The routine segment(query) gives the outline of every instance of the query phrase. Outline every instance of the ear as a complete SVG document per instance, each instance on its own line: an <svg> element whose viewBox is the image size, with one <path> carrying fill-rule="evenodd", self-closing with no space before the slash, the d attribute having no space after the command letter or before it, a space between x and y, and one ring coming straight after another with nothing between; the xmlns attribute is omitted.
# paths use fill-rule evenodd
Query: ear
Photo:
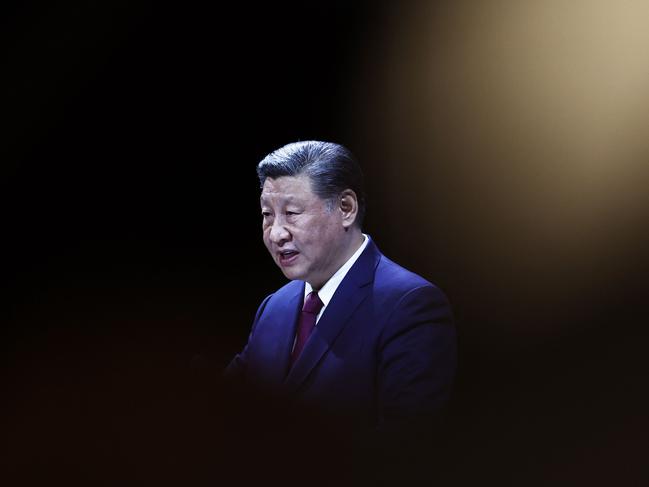
<svg viewBox="0 0 649 487"><path fill-rule="evenodd" d="M354 224L358 211L358 202L357 197L354 191L350 189L346 189L341 194L339 200L339 208L341 212L343 226L346 230Z"/></svg>

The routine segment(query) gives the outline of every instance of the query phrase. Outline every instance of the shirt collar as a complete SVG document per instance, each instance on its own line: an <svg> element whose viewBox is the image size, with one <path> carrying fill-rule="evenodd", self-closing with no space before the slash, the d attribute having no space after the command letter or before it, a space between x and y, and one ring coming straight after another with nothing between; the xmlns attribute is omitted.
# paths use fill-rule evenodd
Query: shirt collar
<svg viewBox="0 0 649 487"><path fill-rule="evenodd" d="M321 315L323 310L324 310L332 298L336 290L350 269L368 245L369 239L367 235L363 233L364 240L359 248L332 276L322 287L318 292L318 296L319 296L324 305L319 315ZM304 298L314 289L308 282L305 282Z"/></svg>

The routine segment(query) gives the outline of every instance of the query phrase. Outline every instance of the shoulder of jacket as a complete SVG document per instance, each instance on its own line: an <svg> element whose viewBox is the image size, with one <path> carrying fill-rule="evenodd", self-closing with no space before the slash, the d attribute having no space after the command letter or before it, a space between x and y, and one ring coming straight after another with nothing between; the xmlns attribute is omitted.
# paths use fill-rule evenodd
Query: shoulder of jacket
<svg viewBox="0 0 649 487"><path fill-rule="evenodd" d="M375 279L379 285L384 284L390 288L396 290L403 292L407 292L420 287L429 287L437 289L435 285L421 276L407 269L384 256L382 256L376 270L376 274Z"/></svg>
<svg viewBox="0 0 649 487"><path fill-rule="evenodd" d="M304 286L304 282L296 280L292 280L294 281L290 281L275 291L271 293L268 297L272 299L283 299L294 296Z"/></svg>

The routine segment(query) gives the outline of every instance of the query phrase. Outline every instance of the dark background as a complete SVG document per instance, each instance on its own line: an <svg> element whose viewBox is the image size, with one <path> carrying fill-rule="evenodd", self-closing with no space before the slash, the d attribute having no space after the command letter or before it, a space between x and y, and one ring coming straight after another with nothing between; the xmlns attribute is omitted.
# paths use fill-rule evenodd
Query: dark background
<svg viewBox="0 0 649 487"><path fill-rule="evenodd" d="M216 387L219 372L243 345L258 303L285 281L262 247L254 165L270 151L293 140L333 140L347 145L359 158L368 178L369 210L366 229L387 255L438 284L448 294L457 317L460 364L456 391L442 444L418 452L430 469L417 470L423 481L441 473L445 482L461 485L494 479L509 485L631 485L645 476L647 451L646 332L644 316L647 235L643 208L631 222L633 245L619 245L604 259L569 265L572 254L549 255L534 238L506 239L519 222L496 204L491 209L507 227L480 234L459 231L455 218L484 219L484 201L448 214L427 197L425 180L403 180L408 165L397 156L399 127L393 127L395 142L387 145L371 123L390 125L380 94L369 94L389 81L373 78L391 51L390 18L399 18L400 9L380 2L299 2L230 4L119 2L22 3L3 7L2 211L3 375L2 425L4 470L14 484L37 484L57 478L93 485L199 483L208 473L249 479L265 473L247 471L246 459L267 457L273 438L255 436L253 425L240 437L235 427L245 424L256 405L236 404ZM428 179L447 178L466 202L475 188L470 165L453 174L455 153L441 142ZM572 281L570 275L597 268L595 281ZM282 427L267 428L281 437Z"/></svg>

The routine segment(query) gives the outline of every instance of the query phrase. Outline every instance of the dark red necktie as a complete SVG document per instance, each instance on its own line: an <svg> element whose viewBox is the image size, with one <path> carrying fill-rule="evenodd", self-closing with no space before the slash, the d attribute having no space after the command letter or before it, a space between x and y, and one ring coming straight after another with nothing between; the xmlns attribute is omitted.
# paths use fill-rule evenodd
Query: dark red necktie
<svg viewBox="0 0 649 487"><path fill-rule="evenodd" d="M302 351L316 323L316 317L324 305L315 291L312 291L307 297L299 317L296 342L291 357L290 366L292 367L297 358Z"/></svg>

